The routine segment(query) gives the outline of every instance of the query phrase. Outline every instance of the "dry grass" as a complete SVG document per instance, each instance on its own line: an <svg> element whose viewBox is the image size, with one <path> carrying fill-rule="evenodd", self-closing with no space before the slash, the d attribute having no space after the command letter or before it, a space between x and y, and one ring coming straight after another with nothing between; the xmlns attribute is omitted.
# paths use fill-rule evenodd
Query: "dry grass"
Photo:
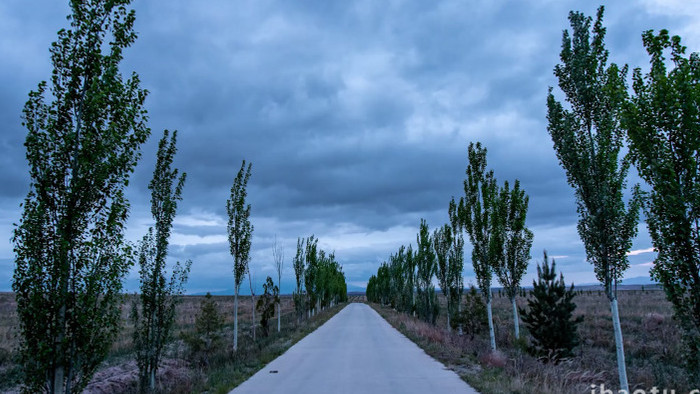
<svg viewBox="0 0 700 394"><path fill-rule="evenodd" d="M178 393L201 392L226 393L256 372L299 340L329 319L342 308L343 304L322 312L298 325L293 314L293 302L291 296L282 296L282 332L277 334L277 316L271 324L270 336L262 339L258 328L256 342L252 338L252 298L239 295L239 350L233 353L233 296L214 296L219 311L224 317L225 324L223 332L225 345L214 355L209 366L196 365L190 362L188 349L182 340L180 334L194 331L194 323L204 296L184 296L177 309L173 338L165 353L165 358L159 370L160 393ZM122 309L123 327L114 343L110 355L86 389L86 393L137 393L137 368L133 359L132 326L128 318L132 296L128 296ZM19 381L19 368L13 362L14 353L19 343L18 323L14 295L10 293L0 293L0 388L0 392L16 392ZM256 318L259 325L259 316L256 312Z"/></svg>
<svg viewBox="0 0 700 394"><path fill-rule="evenodd" d="M488 342L488 332L471 339L447 332L444 306L436 327L388 308L373 305L387 320L429 353L443 362L482 393L590 393L591 385L617 386L617 368L610 310L607 298L598 291L581 291L574 300L578 306L575 314L585 316L579 328L581 344L576 350L576 357L556 365L541 363L524 351L526 341L514 341L511 303L507 298L495 294L493 307L498 353L492 354ZM684 368L680 333L672 317L672 309L663 292L658 290L629 290L619 292L619 304L630 388L650 391L653 387L674 389L678 392L688 392L696 387L691 387L690 378ZM521 325L521 336L528 337L527 329ZM518 298L519 306L526 306L526 299Z"/></svg>

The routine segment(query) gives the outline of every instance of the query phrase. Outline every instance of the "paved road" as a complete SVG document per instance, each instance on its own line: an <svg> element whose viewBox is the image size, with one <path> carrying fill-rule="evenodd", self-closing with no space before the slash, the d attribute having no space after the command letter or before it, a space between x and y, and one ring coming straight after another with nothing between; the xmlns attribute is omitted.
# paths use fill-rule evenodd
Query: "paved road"
<svg viewBox="0 0 700 394"><path fill-rule="evenodd" d="M231 392L232 394L255 393L302 393L306 394L355 393L399 393L403 394L420 393L477 393L452 371L445 369L444 365L435 360L392 327L372 309L365 304L351 303L322 326L299 342L252 377Z"/></svg>

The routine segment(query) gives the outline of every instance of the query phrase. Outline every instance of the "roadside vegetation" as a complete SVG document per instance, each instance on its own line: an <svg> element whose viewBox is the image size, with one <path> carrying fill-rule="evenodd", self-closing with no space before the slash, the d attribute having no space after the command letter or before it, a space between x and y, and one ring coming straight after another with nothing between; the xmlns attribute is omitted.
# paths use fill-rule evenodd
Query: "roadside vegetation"
<svg viewBox="0 0 700 394"><path fill-rule="evenodd" d="M17 385L23 393L132 392L153 392L226 391L332 314L325 310L348 301L345 276L333 253L317 250L315 237L310 236L301 270L305 286L295 306L308 313L308 318L289 319L284 325L279 295L284 251L275 244L272 253L278 271L277 284L268 275L259 303L255 298L255 283L250 265L253 227L250 221L251 204L245 199L253 165L243 160L225 205L228 216L227 231L233 266L234 308L219 310L219 303L209 296L196 307L180 303L192 298L183 297L192 261L167 266L169 239L187 175L173 166L178 132L165 130L157 148L155 171L148 187L151 193L151 212L154 224L136 246L124 239L130 206L124 192L141 157L141 148L150 136L145 100L148 92L142 88L136 72L124 79L119 68L126 49L136 41L135 11L128 9L131 0L70 1L69 28L61 29L50 50L53 69L49 83L42 81L30 94L23 110L23 126L27 128L25 144L31 185L23 204L23 214L13 232L15 267L12 283L14 301L3 325L8 328L0 352L0 381L3 386ZM250 339L244 334L239 348L239 314L239 290L247 274L250 287ZM124 276L137 264L140 269L139 294L123 295ZM128 375L114 390L99 387L112 384L111 376ZM277 312L277 335L270 335L269 325ZM233 328L224 334L232 310ZM117 371L105 371L105 363L113 363ZM134 364L137 384L130 378ZM259 326L263 337L255 336Z"/></svg>
<svg viewBox="0 0 700 394"><path fill-rule="evenodd" d="M680 39L664 30L643 32L642 41L652 63L649 74L635 68L628 88L628 66L608 62L602 6L594 19L577 12L569 13L571 29L562 35L561 63L553 69L559 85L547 95L547 130L576 198L579 234L603 291L582 291L568 286L544 254L532 292L526 294L520 282L530 260L533 234L526 225L529 198L517 179L500 183L487 165L487 149L478 142L469 143L463 195L447 204L449 222L433 229L421 218L414 246L400 246L368 281L367 298L391 323L483 392L582 392L603 385L626 392L664 387L682 391L697 387L700 358L700 102L700 56L686 55ZM30 187L12 238L16 263L12 283L13 294L0 296L0 381L3 389L20 388L22 392L227 392L337 312L348 300L344 270L334 253L319 249L317 237L298 238L293 264L296 286L291 297L279 297L284 251L275 244L272 251L278 283L268 276L257 302L250 255L253 233L250 202L246 198L253 165L243 160L226 203L229 249L233 262L233 297L184 297L191 260L166 270L170 232L186 177L173 167L177 134L165 131L157 152L156 168L150 186L154 225L138 246L124 240L130 205L124 194L150 132L145 101L147 94L135 72L125 79L118 68L127 49L136 41L135 13L127 8L131 0L72 1L69 28L60 30L50 50L53 69L50 82L43 81L31 92L23 110ZM629 263L627 258L643 211L657 256L651 273L665 291L617 291ZM477 288L464 292L463 273L465 237L470 243ZM140 294L123 295L124 277L137 263L140 268ZM646 185L627 187L627 175L634 167ZM247 274L251 297L238 294ZM496 295L492 288L495 280L503 286ZM277 312L277 330L269 330Z"/></svg>
<svg viewBox="0 0 700 394"><path fill-rule="evenodd" d="M441 313L435 325L399 311L389 305L370 303L389 323L483 394L517 393L536 394L591 393L592 384L599 388L601 384L615 392L614 386L618 378L614 339L611 333L609 302L603 289L575 290L573 319L583 316L583 321L577 325L579 344L573 351L573 355L558 363L546 362L529 352L527 348L531 341L515 340L512 313L512 305L505 291L495 290L493 298L493 316L498 352L491 351L484 304L479 295L481 321L475 318L469 332L466 325L462 336L456 331L449 332L444 327L446 316ZM649 393L653 387L675 389L678 394L696 388L690 380L683 354L685 346L681 340L682 333L674 320L671 305L666 299L663 291L657 287L641 290L639 286L629 286L635 290L619 290L620 318L625 335L625 346L628 377L632 391L642 389ZM532 290L526 289L523 297L517 297L517 306L525 309ZM463 306L479 313L467 291L463 298ZM522 338L531 337L527 326L522 325L520 331ZM440 304L447 305L444 296L439 295Z"/></svg>
<svg viewBox="0 0 700 394"><path fill-rule="evenodd" d="M348 303L341 303L297 324L292 296L281 296L280 303L282 312L280 330L271 330L267 337L258 336L254 342L252 336L251 296L240 296L239 333L239 349L233 352L233 296L182 296L176 306L172 339L165 344L157 373L155 393L186 393L195 392L226 393L255 373L264 366L340 311ZM139 393L139 370L134 358L135 346L133 340L134 327L129 316L129 307L136 296L128 296L123 305L122 328L107 355L86 388L85 393ZM0 293L0 302L0 392L17 392L21 383L21 366L15 362L19 334L13 293ZM260 328L260 320L255 323Z"/></svg>
<svg viewBox="0 0 700 394"><path fill-rule="evenodd" d="M529 199L516 178L512 192L506 182L500 187L492 170L487 170L486 149L478 142L469 144L464 193L455 209L454 197L448 210L455 237L465 232L472 247L472 264L478 288L470 290L454 309L450 282L434 268L451 246L444 241L447 225L430 236L425 219L420 222L415 254L411 245L402 247L368 280L367 297L384 316L432 354L461 370L459 374L485 392L623 392L663 388L687 391L698 387L700 304L699 250L700 114L700 58L696 52L687 57L680 38L664 30L643 32L642 41L651 59L651 71L646 75L638 68L633 71L632 92L627 85L628 66L608 62L609 53L605 47L604 7L599 7L595 20L578 12L569 12L570 29L562 34L561 63L554 68L559 90L550 89L547 99L547 127L557 156L575 193L579 218L577 230L603 291L576 292L573 285L568 288L546 256L538 268L538 278L526 300L520 282L529 262L533 235L525 224ZM617 292L629 264L628 256L643 210L657 256L650 272L663 291L643 292ZM494 316L505 311L494 307L493 276L503 285L498 295L509 299L512 318L510 323ZM634 165L646 184L627 188L628 176ZM447 312L443 312L432 283L439 282ZM607 298L609 313L592 307L602 307L601 296ZM525 327L524 336L518 331L521 319ZM512 329L513 335L503 335L505 327ZM441 316L450 326L442 330ZM401 314L387 311L386 306Z"/></svg>

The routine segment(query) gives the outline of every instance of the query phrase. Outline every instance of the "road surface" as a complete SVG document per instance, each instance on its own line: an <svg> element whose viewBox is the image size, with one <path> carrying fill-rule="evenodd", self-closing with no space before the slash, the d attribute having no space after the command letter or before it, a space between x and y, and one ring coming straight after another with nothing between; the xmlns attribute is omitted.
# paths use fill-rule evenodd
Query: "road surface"
<svg viewBox="0 0 700 394"><path fill-rule="evenodd" d="M351 303L327 322L292 347L285 353L270 363L249 379L233 390L230 394L258 393L302 393L306 394L355 393L399 393L403 394L420 393L477 393L452 371L428 355L416 345L393 328L370 307L360 303Z"/></svg>

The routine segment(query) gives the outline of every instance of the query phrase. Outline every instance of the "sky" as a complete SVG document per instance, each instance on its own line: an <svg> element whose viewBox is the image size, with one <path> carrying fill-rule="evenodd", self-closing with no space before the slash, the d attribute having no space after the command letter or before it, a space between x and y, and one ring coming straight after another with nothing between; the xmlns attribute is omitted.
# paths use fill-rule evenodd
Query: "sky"
<svg viewBox="0 0 700 394"><path fill-rule="evenodd" d="M274 239L284 248L283 294L292 292L293 262L298 237L317 236L321 248L334 254L343 267L350 290L363 288L378 266L402 245L415 244L420 219L425 217L431 229L446 223L449 198L462 196L469 141L480 141L488 150L488 164L500 182L519 179L530 200L527 224L534 233L532 259L522 284L531 284L545 248L569 283L597 282L576 230L577 217L574 194L555 155L546 122L546 94L557 82L552 72L559 59L562 31L569 28L567 14L573 9L594 17L597 3L576 1L295 1L267 0L155 1L135 0L137 41L126 52L120 70L126 76L136 71L149 94L145 104L152 133L126 193L132 205L125 237L137 242L152 224L147 186L154 168L157 143L164 129L178 130L178 151L174 165L188 174L170 242L169 262L193 260L187 293L228 292L233 288L232 260L227 241L225 203L242 159L254 164L248 190L254 228L250 265L258 287L268 275L276 277L272 253ZM68 1L42 0L5 0L0 3L0 247L0 291L10 291L14 263L12 231L21 214L20 205L30 188L23 144L27 132L21 125L21 112L30 91L51 75L49 47L59 29L67 27ZM642 31L665 28L681 36L690 53L700 50L700 4L681 0L606 1L606 43L612 62L648 69L648 58L640 40ZM647 277L655 255L646 227L642 222L632 248L626 278ZM468 241L463 275L466 284L475 283ZM137 290L138 276L134 268L125 281L128 291ZM640 180L632 173L630 184Z"/></svg>

